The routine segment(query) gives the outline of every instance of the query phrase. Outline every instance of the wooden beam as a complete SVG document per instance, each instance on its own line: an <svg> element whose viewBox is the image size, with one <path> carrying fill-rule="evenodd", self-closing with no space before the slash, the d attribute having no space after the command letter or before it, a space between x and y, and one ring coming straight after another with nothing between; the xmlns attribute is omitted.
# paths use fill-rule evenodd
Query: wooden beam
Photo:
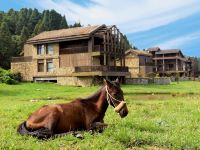
<svg viewBox="0 0 200 150"><path fill-rule="evenodd" d="M104 44L103 42L104 48L104 65L106 65L106 35L104 33Z"/></svg>

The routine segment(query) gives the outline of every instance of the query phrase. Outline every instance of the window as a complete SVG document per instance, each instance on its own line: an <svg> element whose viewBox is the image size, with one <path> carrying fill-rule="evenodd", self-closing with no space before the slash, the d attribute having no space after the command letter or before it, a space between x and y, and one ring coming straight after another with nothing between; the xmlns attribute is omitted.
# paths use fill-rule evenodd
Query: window
<svg viewBox="0 0 200 150"><path fill-rule="evenodd" d="M44 72L44 60L38 60L38 72Z"/></svg>
<svg viewBox="0 0 200 150"><path fill-rule="evenodd" d="M47 54L53 54L53 45L52 44L48 44L47 47Z"/></svg>
<svg viewBox="0 0 200 150"><path fill-rule="evenodd" d="M53 64L52 60L47 60L47 72L52 72L53 70Z"/></svg>
<svg viewBox="0 0 200 150"><path fill-rule="evenodd" d="M44 54L45 46L43 45L38 45L37 48L37 54L39 55L43 55Z"/></svg>

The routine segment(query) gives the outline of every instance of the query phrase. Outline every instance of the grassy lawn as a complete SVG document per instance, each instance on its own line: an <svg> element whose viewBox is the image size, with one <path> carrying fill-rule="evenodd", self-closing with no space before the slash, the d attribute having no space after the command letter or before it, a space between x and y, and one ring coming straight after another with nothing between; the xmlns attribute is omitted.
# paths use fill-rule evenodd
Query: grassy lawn
<svg viewBox="0 0 200 150"><path fill-rule="evenodd" d="M105 129L103 133L97 133L93 135L83 131L84 139L82 140L78 139L70 135L51 140L43 141L27 136L21 136L16 133L16 128L22 121L26 120L29 114L44 104L61 103L67 102L77 97L82 97L87 96L95 92L99 87L96 86L83 88L79 87L61 86L54 84L42 83L38 84L34 83L23 83L16 85L10 85L0 84L0 149L88 149L159 149L200 149L200 82L185 81L178 83L173 83L170 85L123 85L122 88L125 94L125 98L128 104L129 114L126 118L122 119L113 110L113 108L109 107L104 121L110 125ZM34 102L31 102L33 99L38 101Z"/></svg>

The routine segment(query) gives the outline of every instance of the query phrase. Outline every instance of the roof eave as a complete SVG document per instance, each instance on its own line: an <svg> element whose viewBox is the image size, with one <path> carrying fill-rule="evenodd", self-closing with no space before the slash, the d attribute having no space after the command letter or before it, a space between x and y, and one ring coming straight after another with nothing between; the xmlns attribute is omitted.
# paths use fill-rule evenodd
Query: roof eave
<svg viewBox="0 0 200 150"><path fill-rule="evenodd" d="M83 39L88 39L90 36L88 34L83 36L79 36L81 35L77 36L66 37L58 38L51 38L36 40L29 40L25 43L28 44L34 44L47 43L58 42L65 41L69 41Z"/></svg>

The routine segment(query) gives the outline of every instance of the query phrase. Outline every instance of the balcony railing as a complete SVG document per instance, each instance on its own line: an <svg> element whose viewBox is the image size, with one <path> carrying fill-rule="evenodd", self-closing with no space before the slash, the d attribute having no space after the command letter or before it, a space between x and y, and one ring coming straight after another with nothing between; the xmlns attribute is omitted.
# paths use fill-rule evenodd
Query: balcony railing
<svg viewBox="0 0 200 150"><path fill-rule="evenodd" d="M104 45L95 45L93 50L94 52L99 51L104 51L103 46Z"/></svg>
<svg viewBox="0 0 200 150"><path fill-rule="evenodd" d="M24 56L20 57L12 57L12 61L13 63L20 62L31 62L32 60L32 56Z"/></svg>
<svg viewBox="0 0 200 150"><path fill-rule="evenodd" d="M80 46L78 47L61 48L60 50L60 54L66 54L79 53L83 53L88 52L88 46ZM97 51L103 51L103 46L99 45L95 45L92 51L96 52Z"/></svg>
<svg viewBox="0 0 200 150"><path fill-rule="evenodd" d="M81 66L79 67L75 67L75 72L94 72L98 71L107 72L128 72L128 67L113 66Z"/></svg>
<svg viewBox="0 0 200 150"><path fill-rule="evenodd" d="M82 46L80 47L76 47L62 48L60 50L60 54L67 54L80 53L88 52L88 46Z"/></svg>
<svg viewBox="0 0 200 150"><path fill-rule="evenodd" d="M177 68L166 68L165 67L164 72L167 71L174 71L175 73L176 69ZM178 71L186 71L182 68L178 68L177 72ZM160 72L163 72L163 68L158 68L159 73Z"/></svg>

